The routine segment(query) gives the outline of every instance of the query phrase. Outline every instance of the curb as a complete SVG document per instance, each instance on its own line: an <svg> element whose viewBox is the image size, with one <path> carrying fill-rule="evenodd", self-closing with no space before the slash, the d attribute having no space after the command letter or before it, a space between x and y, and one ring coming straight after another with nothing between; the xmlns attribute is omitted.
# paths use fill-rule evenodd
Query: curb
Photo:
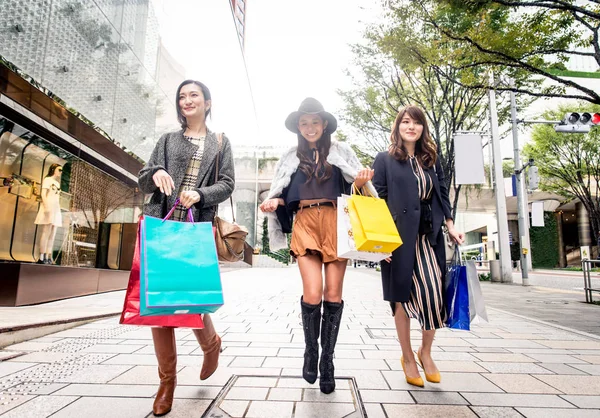
<svg viewBox="0 0 600 418"><path fill-rule="evenodd" d="M118 312L90 316L45 322L1 328L0 331L0 349L18 343L41 337L91 322L102 319L113 317L122 314L119 310Z"/></svg>

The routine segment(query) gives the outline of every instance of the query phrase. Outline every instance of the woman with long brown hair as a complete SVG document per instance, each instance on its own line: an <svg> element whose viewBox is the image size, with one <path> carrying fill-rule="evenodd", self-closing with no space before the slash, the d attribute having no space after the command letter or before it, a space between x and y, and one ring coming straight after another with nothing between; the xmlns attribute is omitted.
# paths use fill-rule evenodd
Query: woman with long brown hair
<svg viewBox="0 0 600 418"><path fill-rule="evenodd" d="M381 262L381 267L384 299L390 303L402 351L401 363L408 383L417 386L425 386L419 373L410 340L410 318L418 319L422 329L422 344L416 354L428 382L440 383L441 376L431 356L431 351L436 329L444 327L445 315L443 296L445 269L445 246L442 225L446 225L450 237L460 245L464 240L464 234L455 230L447 188L444 181L444 174L438 157L436 144L431 137L425 114L422 109L415 106L407 106L399 111L393 126L389 151L378 153L374 163L375 174L373 183L380 197L385 199L404 243L392 253L392 257Z"/></svg>
<svg viewBox="0 0 600 418"><path fill-rule="evenodd" d="M212 222L219 203L229 198L233 191L235 179L232 149L228 138L222 134L222 144L219 144L218 136L207 127L206 118L211 114L212 102L210 90L201 82L194 80L185 80L179 85L176 95L176 110L181 129L177 131L165 134L159 139L148 162L140 172L138 181L141 191L152 195L148 203L144 204L144 214L155 217L164 218L171 208L175 206L172 220L186 222L187 211L191 209L195 222ZM177 355L174 327L152 327L152 334L160 382L153 406L154 416L163 416L171 411L177 378ZM204 329L193 329L193 333L201 348L204 356L199 380L208 379L217 369L221 346L221 339L217 333L209 314L203 314ZM220 170L216 173L217 158Z"/></svg>
<svg viewBox="0 0 600 418"><path fill-rule="evenodd" d="M337 217L336 204L338 195L350 193L352 181L359 188L367 186L376 194L369 181L373 175L373 169L363 169L355 153L348 145L331 139L331 134L336 130L337 122L334 116L325 111L321 103L312 98L307 98L301 104L298 111L292 112L285 121L286 128L298 136L298 145L293 147L282 156L276 167L273 182L267 198L260 207L263 212L267 212L269 231L269 245L272 250L287 248L287 240L284 234L292 232L290 252L297 260L303 283L303 295L300 300L305 340L303 378L311 384L317 380L317 367L320 373L320 390L327 394L335 390L333 357L343 309L342 290L347 261L337 257ZM321 338L321 358L318 357L318 343L319 333ZM323 286L323 268L325 273L325 285Z"/></svg>

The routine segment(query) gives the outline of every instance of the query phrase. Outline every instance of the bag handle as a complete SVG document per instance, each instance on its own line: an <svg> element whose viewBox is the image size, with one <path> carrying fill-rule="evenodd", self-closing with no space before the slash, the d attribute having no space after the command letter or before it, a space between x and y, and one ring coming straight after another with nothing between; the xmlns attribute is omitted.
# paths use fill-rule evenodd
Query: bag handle
<svg viewBox="0 0 600 418"><path fill-rule="evenodd" d="M216 157L215 170L215 185L218 180L219 172L219 162L221 151L222 145L223 133L219 133L217 134L218 146L218 152ZM232 218L234 223L236 222L234 213L232 195L230 195L229 200L230 198L230 203L232 214ZM216 209L215 212L213 220L217 217L218 208L218 204Z"/></svg>
<svg viewBox="0 0 600 418"><path fill-rule="evenodd" d="M171 209L163 219L163 222L167 220L171 217L180 201L179 197L175 202L175 203ZM188 221L194 223L193 213L191 208L188 208L187 213Z"/></svg>
<svg viewBox="0 0 600 418"><path fill-rule="evenodd" d="M355 182L353 182L352 185L351 195L358 195L368 197L374 197L370 191L369 190L369 189L364 187L360 189L356 186Z"/></svg>
<svg viewBox="0 0 600 418"><path fill-rule="evenodd" d="M452 264L455 265L463 265L462 254L462 253L458 244L455 243L454 256L453 254Z"/></svg>

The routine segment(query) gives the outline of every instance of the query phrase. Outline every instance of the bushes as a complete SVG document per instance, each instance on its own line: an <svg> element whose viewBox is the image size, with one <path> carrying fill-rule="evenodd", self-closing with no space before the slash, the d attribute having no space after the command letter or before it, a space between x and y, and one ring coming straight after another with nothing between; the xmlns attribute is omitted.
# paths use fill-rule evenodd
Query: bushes
<svg viewBox="0 0 600 418"><path fill-rule="evenodd" d="M553 268L557 266L559 262L558 255L558 236L556 219L553 213L545 212L544 215L544 227L534 227L530 228L530 234L532 258L532 267L537 268L544 267L549 268Z"/></svg>
<svg viewBox="0 0 600 418"><path fill-rule="evenodd" d="M262 239L261 238L262 246L261 253L269 256L275 259L288 265L290 261L290 253L289 247L291 238L291 234L288 234L287 239L288 243L288 247L274 252L271 252L269 244L268 231L268 220L266 215L263 220Z"/></svg>

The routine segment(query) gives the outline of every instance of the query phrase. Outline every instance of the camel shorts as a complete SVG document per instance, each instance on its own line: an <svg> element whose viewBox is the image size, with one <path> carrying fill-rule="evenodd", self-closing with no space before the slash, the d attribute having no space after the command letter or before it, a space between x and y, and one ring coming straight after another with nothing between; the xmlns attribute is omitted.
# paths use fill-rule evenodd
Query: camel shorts
<svg viewBox="0 0 600 418"><path fill-rule="evenodd" d="M330 206L303 207L297 212L293 226L290 250L291 255L296 258L307 255L319 255L323 263L347 260L337 257L337 211L336 207Z"/></svg>

